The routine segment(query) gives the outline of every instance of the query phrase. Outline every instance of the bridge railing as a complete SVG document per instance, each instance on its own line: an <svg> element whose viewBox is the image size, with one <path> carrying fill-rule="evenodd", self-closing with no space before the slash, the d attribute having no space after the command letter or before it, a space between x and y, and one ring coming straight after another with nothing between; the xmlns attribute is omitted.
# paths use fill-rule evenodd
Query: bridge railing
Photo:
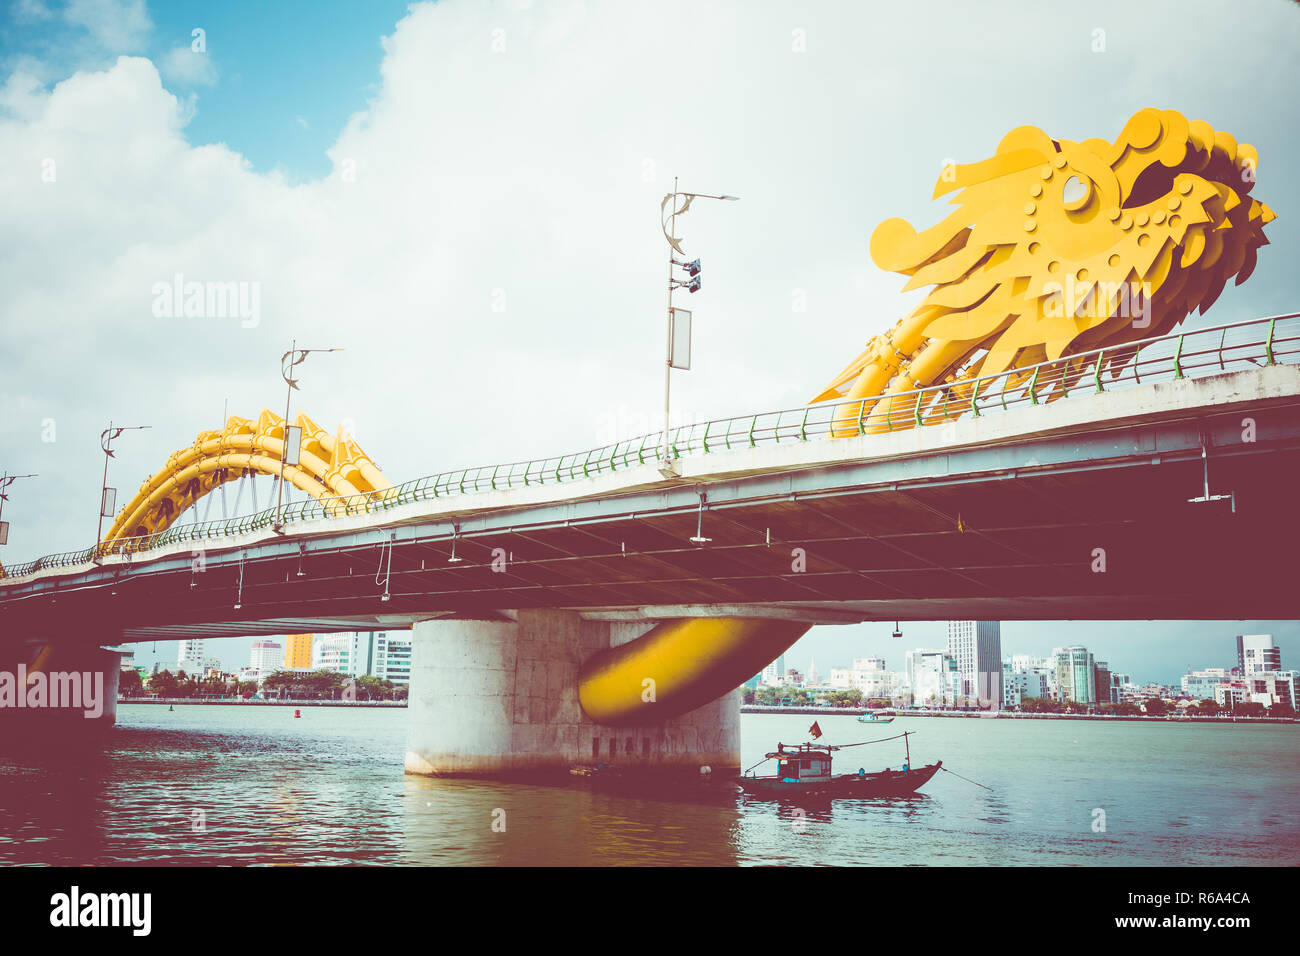
<svg viewBox="0 0 1300 956"><path fill-rule="evenodd" d="M878 399L842 400L680 426L624 440L582 452L550 458L463 469L422 477L372 493L295 502L280 507L280 523L288 525L341 516L381 512L409 503L482 492L569 482L658 462L665 444L672 459L761 446L892 431L980 416L1146 384L1206 376L1278 364L1300 364L1300 312L1168 334L1123 346L1099 349L986 376L972 375L934 386L890 391ZM277 510L269 508L249 516L191 523L180 520L159 534L112 540L94 548L51 555L0 570L0 577L19 577L47 568L81 565L108 554L128 556L165 546L189 543L201 549L203 543L272 528Z"/></svg>

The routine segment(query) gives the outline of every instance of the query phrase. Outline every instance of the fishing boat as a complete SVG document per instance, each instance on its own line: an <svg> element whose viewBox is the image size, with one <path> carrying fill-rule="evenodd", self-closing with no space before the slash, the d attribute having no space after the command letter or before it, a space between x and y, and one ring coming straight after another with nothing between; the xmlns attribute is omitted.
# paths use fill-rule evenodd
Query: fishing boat
<svg viewBox="0 0 1300 956"><path fill-rule="evenodd" d="M907 750L907 757L899 770L891 768L878 772L868 772L862 767L855 773L836 775L832 773L833 752L844 747L808 743L789 748L779 743L777 752L767 753L765 760L777 760L776 774L757 776L751 770L737 781L744 793L767 797L796 796L814 796L867 798L911 796L942 768L942 761L916 768L911 767L908 731L901 735Z"/></svg>
<svg viewBox="0 0 1300 956"><path fill-rule="evenodd" d="M883 724L887 724L893 722L894 716L885 717L874 712L869 712L858 716L857 721L862 723Z"/></svg>

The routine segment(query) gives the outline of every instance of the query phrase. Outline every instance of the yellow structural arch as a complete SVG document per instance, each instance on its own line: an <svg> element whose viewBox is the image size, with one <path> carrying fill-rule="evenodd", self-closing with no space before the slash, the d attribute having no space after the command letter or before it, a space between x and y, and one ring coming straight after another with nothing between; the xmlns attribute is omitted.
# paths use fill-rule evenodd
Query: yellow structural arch
<svg viewBox="0 0 1300 956"><path fill-rule="evenodd" d="M264 408L257 421L231 416L222 430L200 432L193 444L172 454L161 469L145 482L131 501L120 511L104 539L106 545L122 539L159 533L167 529L184 511L214 489L247 473L280 476L285 436L285 419ZM294 422L303 429L299 465L283 467L284 480L315 499L381 494L392 485L355 442L340 431L333 437L300 412Z"/></svg>

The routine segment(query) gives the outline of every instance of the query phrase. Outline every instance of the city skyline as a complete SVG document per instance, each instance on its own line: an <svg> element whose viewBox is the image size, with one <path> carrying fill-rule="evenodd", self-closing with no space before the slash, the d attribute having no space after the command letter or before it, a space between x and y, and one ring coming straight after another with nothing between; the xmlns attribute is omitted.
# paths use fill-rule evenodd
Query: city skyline
<svg viewBox="0 0 1300 956"><path fill-rule="evenodd" d="M1055 646L1083 645L1099 660L1108 662L1112 671L1131 675L1135 682L1177 685L1188 670L1235 666L1237 635L1271 634L1287 667L1296 663L1300 654L1300 621L1178 622L1050 622L1000 621L1003 661L1017 654L1048 655ZM806 673L811 660L824 658L818 669L824 678L832 667L846 667L855 658L883 656L888 670L901 670L904 652L920 648L939 650L946 649L948 621L901 622L903 638L891 638L894 622L868 622L864 624L815 628L783 654L787 666ZM205 654L222 661L222 671L234 673L247 664L253 642L265 638L239 637L207 640ZM159 642L128 645L135 651L135 663L149 667L156 661L174 668L180 642ZM1132 628L1150 628L1149 642L1134 642L1123 637ZM287 634L267 637L284 645ZM1180 636L1180 630L1194 628L1199 632Z"/></svg>
<svg viewBox="0 0 1300 956"><path fill-rule="evenodd" d="M1009 660L1013 654L1049 655L1054 647L1083 645L1099 660L1108 662L1113 672L1130 674L1135 682L1176 685L1189 669L1236 666L1236 636L1244 634L1271 634L1280 650L1285 667L1300 654L1300 621L1181 622L1177 621L1086 621L1070 622L1002 621L1001 626L1002 659ZM845 666L854 658L876 656L885 657L887 670L902 671L904 652L920 648L942 650L947 647L948 621L902 622L903 638L891 638L894 622L871 622L855 625L816 628L785 652L787 665L805 672L809 659L825 660L820 669ZM1131 639L1140 628L1152 631L1141 642Z"/></svg>

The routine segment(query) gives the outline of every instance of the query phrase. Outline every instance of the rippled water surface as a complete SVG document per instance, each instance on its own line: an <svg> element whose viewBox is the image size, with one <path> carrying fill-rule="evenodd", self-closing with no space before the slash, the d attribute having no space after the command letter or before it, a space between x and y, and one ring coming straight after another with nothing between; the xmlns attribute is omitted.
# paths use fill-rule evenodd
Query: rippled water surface
<svg viewBox="0 0 1300 956"><path fill-rule="evenodd" d="M101 747L27 747L9 740L0 751L0 863L115 864L744 864L1286 864L1300 864L1300 729L1293 725L1209 725L902 718L887 727L865 728L850 717L819 717L825 742L848 743L911 729L914 763L943 760L945 766L992 789L988 790L940 772L916 798L800 806L741 798L724 787L671 800L559 787L417 778L403 775L405 710L303 708L301 720L287 707L122 705L118 724ZM743 716L745 766L755 763L778 741L807 740L808 716ZM901 765L900 741L848 750L835 760L839 772Z"/></svg>

